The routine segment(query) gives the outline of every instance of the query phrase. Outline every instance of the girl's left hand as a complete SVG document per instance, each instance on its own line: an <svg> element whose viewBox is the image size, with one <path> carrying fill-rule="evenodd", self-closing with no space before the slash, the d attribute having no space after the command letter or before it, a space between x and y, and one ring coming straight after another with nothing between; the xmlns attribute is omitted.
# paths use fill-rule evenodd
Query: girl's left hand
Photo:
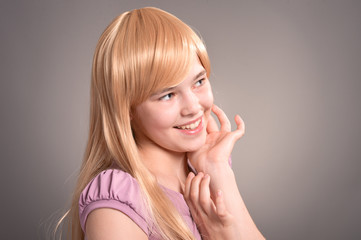
<svg viewBox="0 0 361 240"><path fill-rule="evenodd" d="M194 152L187 153L187 156L191 164L198 172L203 171L201 172L209 173L210 168L214 167L220 163L227 163L230 156L235 143L238 140L244 135L245 129L244 123L238 114L235 117L235 121L237 125L237 129L231 132L231 124L225 113L221 109L215 105L213 105L212 110L214 112L220 123L220 128L219 130L215 119L210 115L207 127L207 136L205 144L198 150Z"/></svg>
<svg viewBox="0 0 361 240"><path fill-rule="evenodd" d="M238 234L235 219L232 215L226 208L224 201L222 192L218 190L216 195L212 200L210 192L210 175L199 172L196 177L191 171L186 179L184 197L190 209L192 216L197 224L198 229L199 228L203 238L208 240L215 239L237 239Z"/></svg>

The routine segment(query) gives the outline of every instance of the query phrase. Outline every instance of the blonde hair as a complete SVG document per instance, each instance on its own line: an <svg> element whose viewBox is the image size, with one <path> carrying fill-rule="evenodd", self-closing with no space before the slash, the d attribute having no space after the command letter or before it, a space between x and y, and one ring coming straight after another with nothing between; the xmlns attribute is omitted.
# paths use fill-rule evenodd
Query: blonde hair
<svg viewBox="0 0 361 240"><path fill-rule="evenodd" d="M138 182L149 210L149 216L155 232L165 239L196 239L181 216L159 186L155 178L145 166L139 156L137 145L133 135L130 116L133 108L145 100L153 93L165 87L172 86L181 82L188 72L195 53L209 76L210 64L204 44L192 29L176 17L160 9L148 7L123 13L110 23L99 39L94 55L92 72L90 124L87 147L69 213L72 239L83 239L84 235L80 227L78 201L82 191L92 178L115 163L124 171L132 175Z"/></svg>

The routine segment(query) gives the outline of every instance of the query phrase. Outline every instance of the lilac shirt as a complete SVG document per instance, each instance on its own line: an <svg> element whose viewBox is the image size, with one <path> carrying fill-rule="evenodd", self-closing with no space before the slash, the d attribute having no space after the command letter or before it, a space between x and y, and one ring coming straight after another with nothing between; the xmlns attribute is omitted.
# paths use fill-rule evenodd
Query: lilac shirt
<svg viewBox="0 0 361 240"><path fill-rule="evenodd" d="M117 169L108 169L99 174L87 185L80 195L79 204L79 213L82 230L85 232L86 221L89 214L92 211L99 208L112 208L121 211L134 221L146 234L150 240L156 240L160 238L151 232L151 223L148 223L145 215L146 209L143 205L141 198L142 198L139 185L133 177L124 171ZM191 216L190 211L184 199L182 194L179 193L164 187L162 188L186 222L196 239L201 240L200 234Z"/></svg>

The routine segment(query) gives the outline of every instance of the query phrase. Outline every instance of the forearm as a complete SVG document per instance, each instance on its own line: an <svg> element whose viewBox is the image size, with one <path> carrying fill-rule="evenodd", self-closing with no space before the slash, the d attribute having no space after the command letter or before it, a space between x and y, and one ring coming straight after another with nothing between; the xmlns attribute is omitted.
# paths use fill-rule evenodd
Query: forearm
<svg viewBox="0 0 361 240"><path fill-rule="evenodd" d="M237 185L235 176L233 171L230 167L228 163L222 162L212 164L208 165L207 169L205 169L205 173L209 174L211 178L210 185L211 195L216 196L218 190L221 190L224 197L224 201L227 209L234 217L235 221L236 229L238 233L239 239L264 239L264 238L257 228L252 219L242 198Z"/></svg>

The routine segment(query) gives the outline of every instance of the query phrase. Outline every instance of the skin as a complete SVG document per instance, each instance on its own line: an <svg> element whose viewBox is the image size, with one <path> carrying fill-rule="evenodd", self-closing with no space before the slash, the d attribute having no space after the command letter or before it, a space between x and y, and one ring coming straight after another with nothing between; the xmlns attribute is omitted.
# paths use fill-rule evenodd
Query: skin
<svg viewBox="0 0 361 240"><path fill-rule="evenodd" d="M264 239L253 222L242 199L237 186L234 174L228 163L228 159L236 141L244 135L244 123L238 115L234 118L238 128L232 132L230 122L222 110L213 104L213 97L211 87L204 70L196 55L190 71L182 82L173 88L155 94L135 108L132 122L135 132L141 158L150 171L156 176L159 183L168 188L183 194L198 227L205 239ZM133 239L140 240L147 239L146 235L132 220L122 213L113 209L102 208L96 210L89 214L86 226L86 234L89 240L98 239ZM178 129L198 120L202 121L194 130ZM189 173L187 166L187 158L199 173L197 174ZM220 130L215 121L209 114L213 111L220 123Z"/></svg>
<svg viewBox="0 0 361 240"><path fill-rule="evenodd" d="M86 223L86 235L88 240L106 240L127 239L144 240L148 239L146 233L142 231L140 227L133 222L128 216L117 210L112 209L108 208L100 208L91 212L88 217Z"/></svg>
<svg viewBox="0 0 361 240"><path fill-rule="evenodd" d="M192 164L198 171L197 177L192 173L189 174L186 180L184 196L195 220L204 236L204 239L264 239L254 223L244 203L238 188L234 174L228 162L228 158L233 148L236 141L244 135L245 126L241 118L238 115L234 118L237 125L237 130L231 131L231 125L227 117L221 109L214 105L212 109L219 121L221 126L219 130L212 118L207 127L208 136L206 142L201 148L194 152L187 154Z"/></svg>
<svg viewBox="0 0 361 240"><path fill-rule="evenodd" d="M210 84L203 67L199 62L198 57L194 56L194 62L186 78L179 84L169 91L160 92L153 95L143 103L136 107L133 119L133 125L141 158L149 169L157 178L160 184L178 192L183 192L185 180L188 173L186 158L186 152L193 152L201 148L206 141L207 135L207 125L210 118L211 109L213 105L213 96ZM196 131L185 131L178 128L198 119L202 121Z"/></svg>

